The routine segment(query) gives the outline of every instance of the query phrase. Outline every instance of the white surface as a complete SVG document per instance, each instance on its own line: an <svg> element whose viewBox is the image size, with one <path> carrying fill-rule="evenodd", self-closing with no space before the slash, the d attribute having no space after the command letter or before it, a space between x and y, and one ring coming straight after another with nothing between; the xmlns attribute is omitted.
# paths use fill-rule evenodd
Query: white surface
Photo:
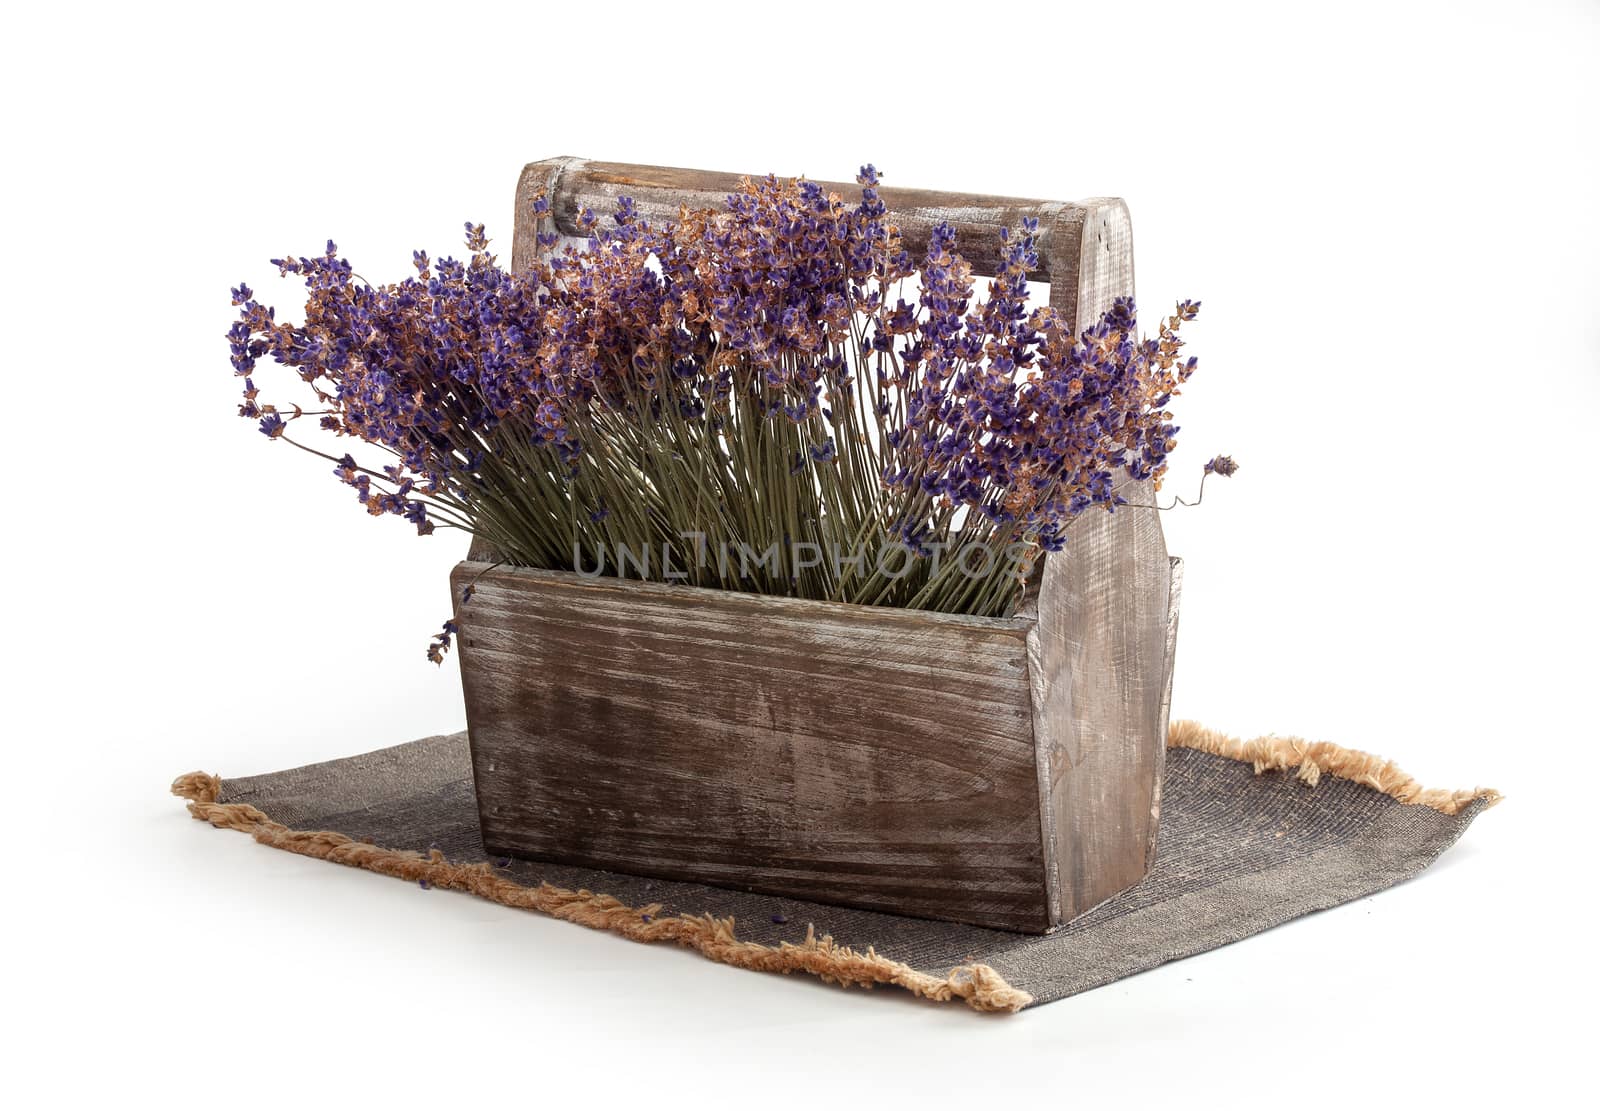
<svg viewBox="0 0 1600 1111"><path fill-rule="evenodd" d="M1458 1105L1570 1085L1584 1059L1595 980L1585 908L1592 902L1593 436L1597 376L1595 138L1600 11L1593 3L1276 5L1219 15L1199 5L891 13L891 5L584 8L268 5L159 11L144 5L14 10L5 41L6 341L8 845L3 1084L31 1107L79 1096L322 1105L478 1106L492 1094L540 1106L561 1095L631 1104L777 1106L913 1093L934 1107L1036 1087L1055 1100L1261 1104L1431 1099ZM322 465L267 442L233 415L227 288L242 278L284 308L299 304L265 259L335 239L368 278L401 276L413 247L454 251L462 219L484 220L509 254L512 187L524 161L556 154L840 178L874 160L892 183L1062 198L1117 193L1131 202L1144 306L1202 298L1173 491L1213 452L1233 452L1244 469L1197 510L1167 517L1170 548L1189 560L1174 712L1233 732L1295 732L1393 756L1430 786L1497 785L1510 797L1416 883L1010 1020L728 968L473 901L270 851L188 821L165 785L194 767L248 775L461 726L457 673L423 662L425 640L449 611L445 577L461 543L366 519Z"/></svg>

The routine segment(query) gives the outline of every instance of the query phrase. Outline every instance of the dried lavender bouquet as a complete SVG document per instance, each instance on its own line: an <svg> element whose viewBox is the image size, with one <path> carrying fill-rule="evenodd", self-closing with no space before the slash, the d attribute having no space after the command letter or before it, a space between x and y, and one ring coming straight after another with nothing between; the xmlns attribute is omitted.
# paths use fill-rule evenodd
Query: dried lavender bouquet
<svg viewBox="0 0 1600 1111"><path fill-rule="evenodd" d="M513 565L686 583L697 586L996 617L1013 611L1036 554L1061 548L1078 513L1116 510L1120 474L1160 483L1177 430L1166 407L1196 367L1177 332L1199 307L1183 301L1150 338L1139 338L1133 302L1122 300L1075 335L1051 308L1029 304L1028 274L1038 266L1033 221L1005 232L1000 271L982 291L947 225L935 229L924 257L909 257L877 193L878 172L864 166L854 204L808 181L748 180L721 210L685 210L663 225L641 220L627 197L605 223L585 209L586 251L570 246L515 274L499 267L480 225L467 225L467 261L414 254L415 275L393 284L367 284L329 242L323 256L273 260L282 274L299 274L308 290L303 324L283 323L243 285L232 292L240 316L228 336L245 397L238 410L268 436L324 457L371 515L401 515L426 534L441 526L473 532ZM304 404L267 404L253 378L262 357L294 369L307 393ZM542 247L556 247L546 199L536 199ZM326 451L300 432L309 419L335 441ZM360 441L363 457L338 452L340 438ZM449 623L429 651L438 660L454 627ZM1205 471L1230 474L1233 463L1219 456Z"/></svg>

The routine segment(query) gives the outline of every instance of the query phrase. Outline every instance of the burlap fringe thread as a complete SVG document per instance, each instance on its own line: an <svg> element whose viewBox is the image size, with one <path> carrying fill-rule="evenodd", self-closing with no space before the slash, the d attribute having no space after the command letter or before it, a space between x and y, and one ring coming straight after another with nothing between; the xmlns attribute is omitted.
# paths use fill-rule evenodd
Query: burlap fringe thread
<svg viewBox="0 0 1600 1111"><path fill-rule="evenodd" d="M498 874L490 864L452 864L436 849L427 854L386 849L335 832L291 830L247 803L217 803L222 781L216 776L196 771L174 780L171 793L188 800L191 815L216 827L240 831L271 847L436 887L464 891L506 906L531 910L592 928L607 930L637 942L677 941L716 961L749 970L788 973L800 970L845 987L893 984L929 1000L947 1001L958 997L979 1012L1016 1012L1032 1002L1032 995L1011 986L992 967L981 963L958 966L942 979L878 955L870 945L864 953L835 943L830 936L817 937L811 925L803 942L773 947L736 938L734 919L702 915L658 916L660 904L631 908L612 896L550 885L525 886ZM1257 773L1298 768L1297 777L1314 787L1323 773L1362 783L1404 802L1429 806L1451 816L1478 797L1494 806L1502 797L1493 790L1458 791L1426 790L1392 763L1358 751L1291 738L1264 737L1245 742L1185 721L1170 726L1168 747L1188 747L1253 764Z"/></svg>
<svg viewBox="0 0 1600 1111"><path fill-rule="evenodd" d="M1343 748L1328 742L1310 742L1297 738L1283 738L1269 735L1246 741L1211 730L1191 721L1179 721L1169 727L1168 748L1190 748L1252 764L1258 775L1268 771L1298 769L1295 776L1314 788L1323 774L1356 782L1393 797L1402 803L1424 805L1452 817L1476 799L1484 799L1489 807L1498 804L1504 796L1492 789L1456 790L1426 789L1392 762L1364 752Z"/></svg>
<svg viewBox="0 0 1600 1111"><path fill-rule="evenodd" d="M1033 1000L1031 995L1013 988L987 964L960 966L941 979L878 955L870 946L864 953L834 943L830 936L817 937L809 925L804 942L773 947L736 939L733 919L700 914L659 917L660 904L632 908L612 896L562 888L546 883L530 888L499 875L490 864L452 864L436 849L427 854L383 849L336 832L290 830L249 804L216 802L221 779L197 771L175 780L172 793L189 800L190 814L217 827L240 831L271 847L437 887L464 891L506 906L532 910L592 928L608 930L638 942L677 941L716 961L750 970L788 973L802 970L843 986L893 984L926 998L943 1001L959 997L979 1011L1017 1011Z"/></svg>

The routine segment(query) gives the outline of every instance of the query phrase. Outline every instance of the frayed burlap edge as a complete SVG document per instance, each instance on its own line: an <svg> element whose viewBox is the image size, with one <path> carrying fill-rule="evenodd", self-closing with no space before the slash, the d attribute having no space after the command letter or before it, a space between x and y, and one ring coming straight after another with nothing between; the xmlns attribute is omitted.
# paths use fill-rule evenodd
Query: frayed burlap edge
<svg viewBox="0 0 1600 1111"><path fill-rule="evenodd" d="M1010 986L992 967L981 963L959 966L941 979L876 954L871 946L863 953L816 936L810 926L803 942L775 947L736 939L733 919L702 915L657 916L660 904L633 908L608 895L562 888L546 883L530 888L499 875L490 864L452 864L436 849L428 854L384 849L335 832L290 830L249 804L216 802L222 781L214 775L198 772L178 777L171 792L188 800L191 815L214 826L250 834L257 841L271 847L438 887L464 891L506 906L532 910L592 928L608 930L638 942L676 941L716 961L749 970L787 973L801 971L845 987L893 984L924 998L942 1001L959 998L978 1011L1016 1012L1034 1000L1031 995Z"/></svg>
<svg viewBox="0 0 1600 1111"><path fill-rule="evenodd" d="M1392 762L1378 756L1328 743L1268 735L1247 741L1214 731L1189 720L1172 723L1168 736L1168 747L1189 748L1253 764L1257 775L1270 770L1298 769L1297 777L1314 788L1323 773L1359 783L1408 804L1423 805L1453 817L1474 800L1482 799L1491 807L1504 799L1499 791L1485 788L1462 790L1427 789Z"/></svg>
<svg viewBox="0 0 1600 1111"><path fill-rule="evenodd" d="M386 849L335 832L291 830L247 803L217 803L222 781L216 776L196 771L174 780L171 793L188 800L191 815L216 827L248 833L260 844L441 888L460 890L511 907L532 910L641 942L676 941L715 961L750 970L787 973L800 970L845 987L893 984L927 999L946 1001L959 997L976 1011L1016 1012L1033 1001L1031 994L1012 987L994 968L982 963L958 966L942 979L878 955L870 946L864 953L836 944L829 935L818 939L810 926L803 942L773 947L736 938L734 919L702 915L657 916L660 904L632 907L611 896L542 883L531 888L499 875L490 864L452 864L436 849L427 854ZM1424 788L1389 760L1329 743L1267 736L1246 741L1182 720L1169 727L1168 746L1194 749L1253 764L1256 772L1297 769L1297 777L1314 788L1323 773L1360 783L1405 803L1423 805L1453 816L1476 798L1495 806L1503 796L1491 789L1450 791Z"/></svg>

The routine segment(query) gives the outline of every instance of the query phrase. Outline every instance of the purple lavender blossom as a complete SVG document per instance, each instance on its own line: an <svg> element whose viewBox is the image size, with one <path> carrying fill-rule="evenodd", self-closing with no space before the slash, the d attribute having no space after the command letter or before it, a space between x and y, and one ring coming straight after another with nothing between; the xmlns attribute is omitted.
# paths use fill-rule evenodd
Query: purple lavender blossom
<svg viewBox="0 0 1600 1111"><path fill-rule="evenodd" d="M656 224L625 196L606 220L585 208L566 229L587 238L587 250L567 247L514 274L498 265L483 224L464 223L465 258L413 253L408 277L376 287L360 279L330 240L321 254L272 260L306 285L305 324L285 324L243 283L229 291L239 316L227 334L232 368L245 382L240 413L275 440L306 416L332 445L323 455L369 515L402 517L424 535L443 526L482 534L513 564L571 570L575 545L587 568L608 543L655 548L689 530L763 551L770 542L884 537L925 555L952 541L1059 549L1079 514L1125 506L1123 480L1161 482L1178 430L1167 407L1196 368L1178 331L1200 308L1187 300L1143 339L1134 302L1121 299L1075 334L1053 310L1030 303L1028 281L1039 265L1039 226L1031 219L1002 232L998 272L982 294L949 226L934 228L924 256L913 260L889 220L876 168L862 166L854 204L810 181L749 180L718 209L692 210ZM1005 587L943 594L919 575L901 586L783 566L704 572L698 584L869 602L1004 613ZM268 362L284 367L308 397L303 407L260 402L255 382ZM548 201L531 202L546 249L559 239ZM456 632L454 620L432 639L427 657L440 663ZM1232 474L1232 460L1219 455L1206 473Z"/></svg>

